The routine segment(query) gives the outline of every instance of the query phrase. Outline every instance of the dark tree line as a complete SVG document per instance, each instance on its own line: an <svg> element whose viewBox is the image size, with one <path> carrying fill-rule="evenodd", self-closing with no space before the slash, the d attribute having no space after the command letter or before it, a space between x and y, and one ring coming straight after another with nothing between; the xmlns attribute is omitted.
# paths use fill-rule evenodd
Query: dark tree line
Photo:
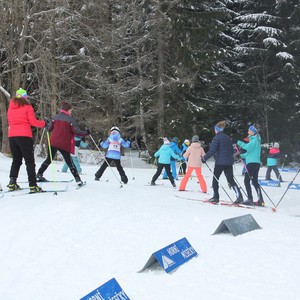
<svg viewBox="0 0 300 300"><path fill-rule="evenodd" d="M232 134L234 139L244 137L249 122L261 123L263 142L281 141L283 151L293 154L292 159L298 159L300 135L299 101L300 11L299 1L291 0L236 1L232 0L208 1L151 0L103 1L90 0L78 1L57 0L53 1L21 0L6 1L0 0L0 23L0 102L2 141L2 152L8 152L6 112L10 96L21 86L27 90L39 117L54 115L58 111L60 100L69 100L75 108L74 113L81 124L90 128L96 137L104 136L112 125L119 125L129 138L142 139L151 153L157 146L161 136L179 136L182 140L198 133L205 141L210 141L213 133L212 126L220 120L228 120L228 133Z"/></svg>

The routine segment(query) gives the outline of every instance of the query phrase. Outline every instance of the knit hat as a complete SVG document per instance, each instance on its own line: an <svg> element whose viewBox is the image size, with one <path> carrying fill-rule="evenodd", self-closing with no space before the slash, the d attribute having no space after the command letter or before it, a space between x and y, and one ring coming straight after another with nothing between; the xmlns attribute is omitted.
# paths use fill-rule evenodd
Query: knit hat
<svg viewBox="0 0 300 300"><path fill-rule="evenodd" d="M215 124L214 129L216 132L220 132L224 130L224 128L220 127L216 125Z"/></svg>
<svg viewBox="0 0 300 300"><path fill-rule="evenodd" d="M172 140L172 142L179 143L179 138L177 137L173 137Z"/></svg>
<svg viewBox="0 0 300 300"><path fill-rule="evenodd" d="M252 125L251 125L248 130L252 131L254 134L257 134L258 131L257 128L256 128Z"/></svg>
<svg viewBox="0 0 300 300"><path fill-rule="evenodd" d="M27 91L21 88L19 88L16 92L16 98L23 98L27 99L28 98Z"/></svg>
<svg viewBox="0 0 300 300"><path fill-rule="evenodd" d="M67 111L71 109L72 109L71 103L70 105L69 103L64 101L64 102L61 103L61 109L65 111Z"/></svg>
<svg viewBox="0 0 300 300"><path fill-rule="evenodd" d="M114 131L120 132L120 129L118 127L114 126L110 129L111 132Z"/></svg>
<svg viewBox="0 0 300 300"><path fill-rule="evenodd" d="M169 142L168 138L163 138L164 145L165 144L170 144L170 140Z"/></svg>
<svg viewBox="0 0 300 300"><path fill-rule="evenodd" d="M273 147L277 149L279 149L280 146L278 142L274 142Z"/></svg>
<svg viewBox="0 0 300 300"><path fill-rule="evenodd" d="M198 135L194 135L192 138L192 143L197 142L199 142L199 136Z"/></svg>

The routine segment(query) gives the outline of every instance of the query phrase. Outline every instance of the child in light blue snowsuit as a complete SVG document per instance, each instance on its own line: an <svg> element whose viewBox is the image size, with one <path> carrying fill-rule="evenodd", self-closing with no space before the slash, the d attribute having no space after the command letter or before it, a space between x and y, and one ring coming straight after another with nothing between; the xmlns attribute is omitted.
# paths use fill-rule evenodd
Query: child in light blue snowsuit
<svg viewBox="0 0 300 300"><path fill-rule="evenodd" d="M129 148L131 144L130 140L128 141L127 141L121 137L120 133L120 129L115 126L110 129L110 134L106 141L100 141L100 146L105 149L109 149L108 150L106 154L106 158L103 163L99 169L95 174L95 181L99 181L104 172L108 166L113 161L120 175L121 179L121 181L125 184L127 184L128 180L128 179L122 166L121 165L121 146L125 148Z"/></svg>
<svg viewBox="0 0 300 300"><path fill-rule="evenodd" d="M83 137L81 137L75 136L74 141L75 139L75 150L74 154L71 154L71 157L76 168L78 173L81 173L82 171L82 169L80 165L78 157L80 147L81 148L86 148L88 147L88 143L85 142L85 138ZM65 162L62 168L62 172L67 172L68 168L68 166Z"/></svg>
<svg viewBox="0 0 300 300"><path fill-rule="evenodd" d="M185 160L182 157L182 150L178 147L179 139L178 137L173 137L171 141L170 146L173 151L176 155L180 156L180 157L179 161L181 159ZM172 175L175 180L178 180L176 166L176 161L172 156L171 158L171 167ZM168 176L166 170L163 175L163 179L168 179Z"/></svg>

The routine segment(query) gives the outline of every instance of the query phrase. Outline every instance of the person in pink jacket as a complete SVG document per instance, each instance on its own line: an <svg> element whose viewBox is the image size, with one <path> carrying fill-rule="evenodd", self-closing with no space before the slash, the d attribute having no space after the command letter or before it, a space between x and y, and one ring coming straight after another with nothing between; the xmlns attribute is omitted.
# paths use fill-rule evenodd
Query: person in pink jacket
<svg viewBox="0 0 300 300"><path fill-rule="evenodd" d="M184 191L186 187L188 181L193 171L195 170L201 189L203 193L207 193L207 187L206 183L202 174L202 164L201 159L205 154L204 150L201 146L198 135L194 135L192 139L192 143L188 148L184 154L184 157L188 159L187 163L188 167L187 171L180 184L179 191Z"/></svg>

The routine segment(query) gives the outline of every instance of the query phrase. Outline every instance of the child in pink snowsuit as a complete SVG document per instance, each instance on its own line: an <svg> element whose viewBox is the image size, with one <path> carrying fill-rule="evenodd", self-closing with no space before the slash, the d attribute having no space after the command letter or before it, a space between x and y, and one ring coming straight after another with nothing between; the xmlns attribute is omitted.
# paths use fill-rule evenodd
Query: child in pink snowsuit
<svg viewBox="0 0 300 300"><path fill-rule="evenodd" d="M192 143L188 148L184 154L184 157L188 159L187 163L188 167L187 171L180 184L179 191L184 191L186 187L188 181L193 171L195 170L201 189L203 193L207 193L207 187L206 183L202 174L202 164L201 159L205 154L204 150L201 146L200 144L198 135L194 135L192 139Z"/></svg>

